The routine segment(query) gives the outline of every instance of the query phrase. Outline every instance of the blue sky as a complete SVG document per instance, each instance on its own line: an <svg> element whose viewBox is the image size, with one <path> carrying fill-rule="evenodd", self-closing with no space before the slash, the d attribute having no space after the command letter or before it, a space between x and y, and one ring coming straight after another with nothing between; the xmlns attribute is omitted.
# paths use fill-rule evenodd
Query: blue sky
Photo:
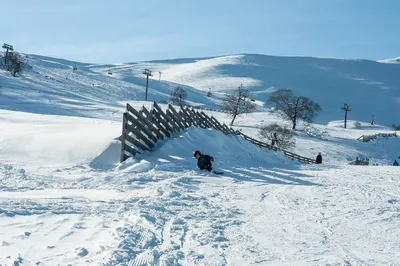
<svg viewBox="0 0 400 266"><path fill-rule="evenodd" d="M201 57L242 53L256 53L272 55L319 56L346 58L356 58L376 60L392 58L400 56L400 1L396 0L210 0L153 0L149 1L125 0L74 0L62 1L46 0L34 1L28 0L10 1L0 0L0 13L3 23L0 24L0 42L12 44L17 51L51 56L92 63L112 63L187 57Z"/></svg>

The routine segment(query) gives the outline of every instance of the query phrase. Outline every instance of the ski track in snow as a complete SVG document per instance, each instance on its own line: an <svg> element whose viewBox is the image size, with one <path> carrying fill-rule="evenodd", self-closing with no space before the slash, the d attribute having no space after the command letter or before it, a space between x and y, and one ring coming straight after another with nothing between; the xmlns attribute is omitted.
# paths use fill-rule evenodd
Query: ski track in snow
<svg viewBox="0 0 400 266"><path fill-rule="evenodd" d="M86 166L75 166L66 171L56 171L57 177L36 175L7 164L1 164L2 182L0 198L0 226L10 233L0 239L1 263L9 263L21 260L42 265L52 265L56 263L76 265L107 265L274 265L278 264L303 265L371 265L398 260L400 256L396 252L397 238L389 240L385 236L399 233L397 217L400 209L400 198L395 188L400 182L390 176L393 169L386 170L386 176L381 175L378 167L348 169L344 168L327 168L315 171L315 166L307 166L297 170L257 167L238 167L224 168L226 175L220 176L194 171L180 171L180 165L167 162L144 168L139 172L133 168L128 167L121 171L95 171ZM71 172L75 177L79 173L86 178L70 179ZM361 178L369 173L367 182ZM171 171L161 169L176 169Z"/></svg>

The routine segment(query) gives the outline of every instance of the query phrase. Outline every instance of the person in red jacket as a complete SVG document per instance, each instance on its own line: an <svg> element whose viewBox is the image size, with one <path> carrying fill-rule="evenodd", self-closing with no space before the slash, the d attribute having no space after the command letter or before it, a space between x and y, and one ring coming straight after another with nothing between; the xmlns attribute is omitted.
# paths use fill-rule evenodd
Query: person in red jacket
<svg viewBox="0 0 400 266"><path fill-rule="evenodd" d="M212 163L214 160L214 158L213 157L209 155L203 154L198 150L196 150L195 152L194 150L193 156L198 160L197 163L198 167L202 170L207 169L205 170L212 171Z"/></svg>

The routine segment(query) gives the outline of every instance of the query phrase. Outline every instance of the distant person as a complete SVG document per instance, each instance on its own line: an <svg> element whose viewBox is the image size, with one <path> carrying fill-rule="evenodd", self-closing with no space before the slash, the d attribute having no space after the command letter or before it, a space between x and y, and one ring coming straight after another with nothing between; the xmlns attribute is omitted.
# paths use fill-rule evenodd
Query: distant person
<svg viewBox="0 0 400 266"><path fill-rule="evenodd" d="M322 162L322 157L321 152L319 152L316 158L316 164L321 164Z"/></svg>
<svg viewBox="0 0 400 266"><path fill-rule="evenodd" d="M395 158L394 164L393 162L393 166L399 166L399 164Z"/></svg>
<svg viewBox="0 0 400 266"><path fill-rule="evenodd" d="M202 153L198 150L196 150L195 152L194 150L193 156L198 160L197 164L199 168L199 169L204 170L212 171L212 163L214 160L215 159L211 156L204 154L200 154Z"/></svg>

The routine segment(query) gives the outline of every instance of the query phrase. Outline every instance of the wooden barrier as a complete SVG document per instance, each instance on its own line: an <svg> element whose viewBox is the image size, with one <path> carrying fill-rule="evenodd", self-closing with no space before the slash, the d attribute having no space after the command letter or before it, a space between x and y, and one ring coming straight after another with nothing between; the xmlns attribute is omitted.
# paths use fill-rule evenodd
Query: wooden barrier
<svg viewBox="0 0 400 266"><path fill-rule="evenodd" d="M394 137L392 136L396 137L397 135L397 133L396 132L392 133L379 133L372 135L363 135L356 139L359 140L361 139L363 142L369 142L369 141L378 137Z"/></svg>
<svg viewBox="0 0 400 266"><path fill-rule="evenodd" d="M164 112L155 101L150 111L143 106L139 112L127 103L126 110L123 116L122 134L120 138L121 142L121 151L120 162L124 161L128 158L144 151L152 151L158 141L170 137L175 133L177 133L191 126L195 126L203 128L211 128L222 132L227 135L240 135L247 141L261 147L276 151L282 151L285 156L306 163L315 163L315 160L295 154L255 139L248 136L220 122L212 116L211 117L202 111L198 112L193 109L181 107L178 112L170 103Z"/></svg>

